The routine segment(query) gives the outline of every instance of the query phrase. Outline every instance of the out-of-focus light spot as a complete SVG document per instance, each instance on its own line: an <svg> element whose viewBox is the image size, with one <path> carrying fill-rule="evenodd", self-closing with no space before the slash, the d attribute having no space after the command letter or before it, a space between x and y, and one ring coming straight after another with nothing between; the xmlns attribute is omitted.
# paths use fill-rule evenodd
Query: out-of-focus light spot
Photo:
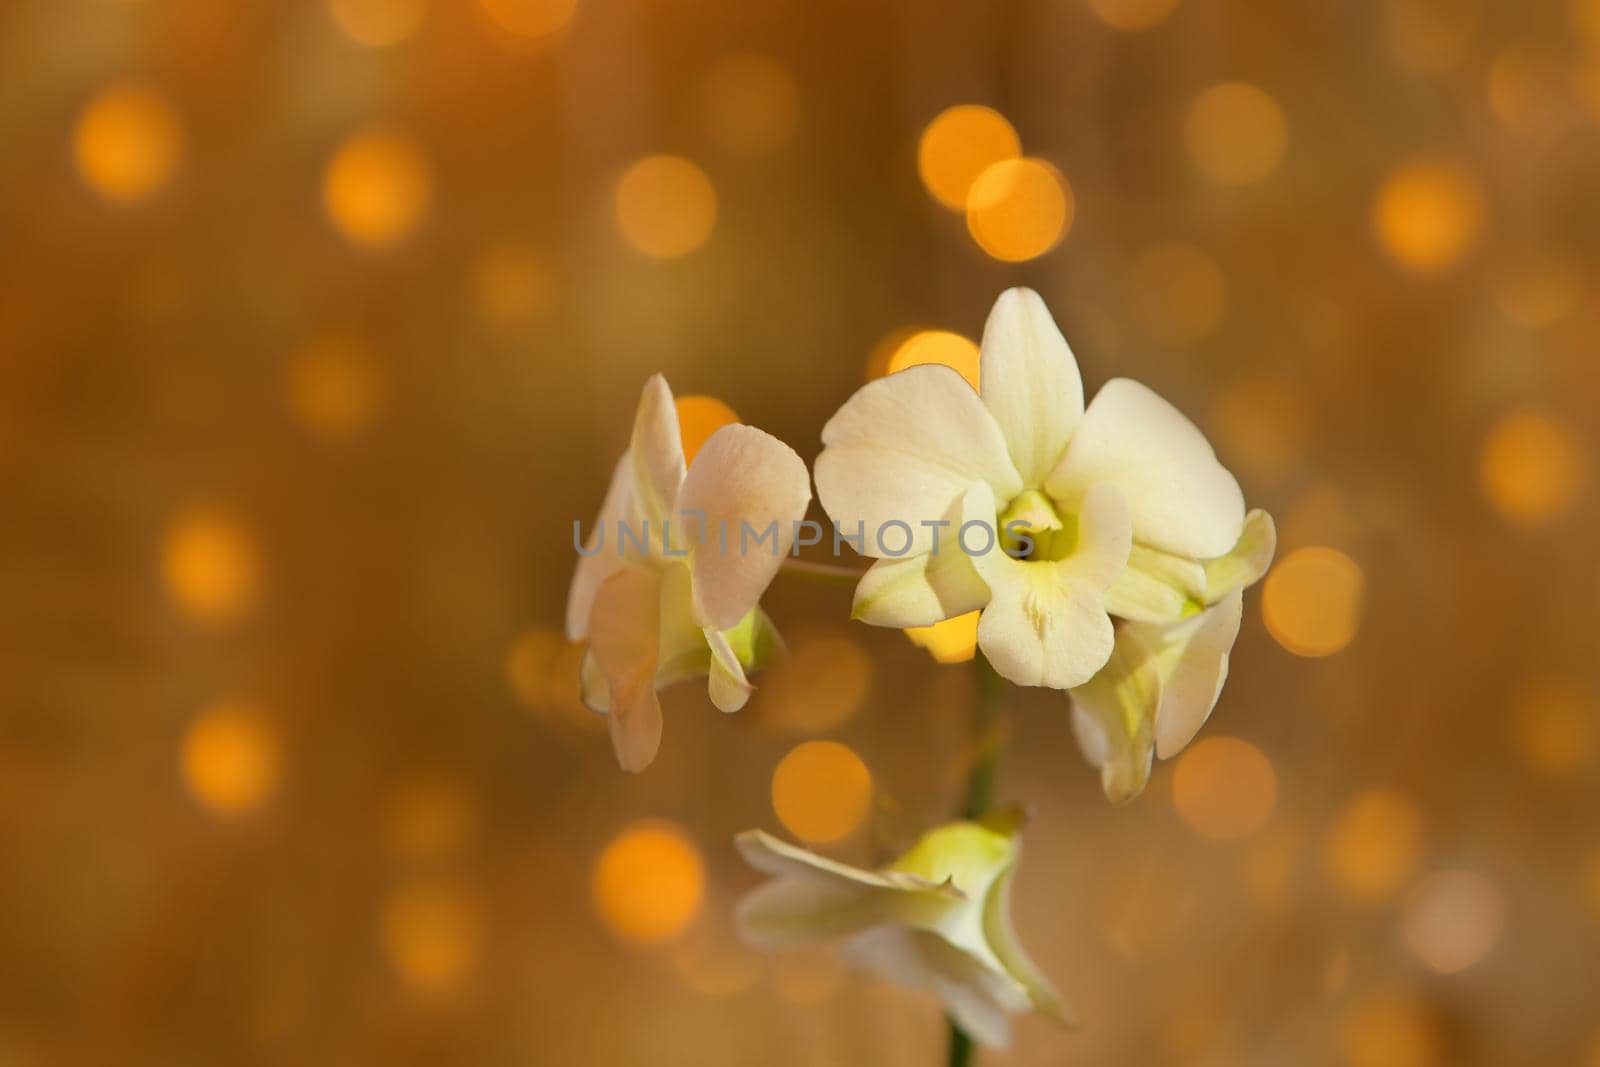
<svg viewBox="0 0 1600 1067"><path fill-rule="evenodd" d="M253 608L259 596L260 566L254 542L244 527L225 514L207 509L194 509L176 516L167 527L162 556L163 575L169 594L183 611L200 621L217 624L235 621Z"/></svg>
<svg viewBox="0 0 1600 1067"><path fill-rule="evenodd" d="M1497 308L1512 321L1530 328L1542 328L1564 319L1574 311L1581 299L1584 286L1580 266L1570 255L1545 249L1532 249L1507 258L1497 269L1492 294Z"/></svg>
<svg viewBox="0 0 1600 1067"><path fill-rule="evenodd" d="M459 849L475 830L479 813L474 799L460 783L446 780L420 780L406 783L391 799L387 822L390 849L399 860L415 864L434 862L447 857Z"/></svg>
<svg viewBox="0 0 1600 1067"><path fill-rule="evenodd" d="M1385 39L1390 53L1404 66L1421 73L1438 73L1458 65L1467 55L1479 21L1478 0L1386 0L1383 7Z"/></svg>
<svg viewBox="0 0 1600 1067"><path fill-rule="evenodd" d="M225 703L209 708L190 725L182 742L181 763L184 782L192 796L203 806L221 815L238 815L258 809L275 793L281 773L281 752L277 730L264 712L250 705Z"/></svg>
<svg viewBox="0 0 1600 1067"><path fill-rule="evenodd" d="M1384 993L1369 998L1357 1005L1346 1018L1343 1030L1343 1044L1347 1067L1433 1067L1440 1062L1442 1041L1437 1022L1428 1007L1413 996L1399 993Z"/></svg>
<svg viewBox="0 0 1600 1067"><path fill-rule="evenodd" d="M1213 737L1189 747L1178 762L1172 781L1174 803L1181 817L1200 835L1220 841L1241 839L1252 834L1266 822L1276 805L1276 775L1269 760L1256 746L1237 738Z"/></svg>
<svg viewBox="0 0 1600 1067"><path fill-rule="evenodd" d="M1208 412L1207 429L1231 465L1264 482L1280 482L1299 466L1311 434L1313 413L1304 391L1287 383L1263 377L1241 378L1225 386L1215 397Z"/></svg>
<svg viewBox="0 0 1600 1067"><path fill-rule="evenodd" d="M1106 25L1122 31L1138 31L1152 28L1166 19L1177 5L1178 0L1089 0L1091 8Z"/></svg>
<svg viewBox="0 0 1600 1067"><path fill-rule="evenodd" d="M472 277L472 293L475 306L482 319L493 328L506 329L527 325L546 312L553 301L555 282L550 266L532 251L513 245L495 245L486 250L476 262Z"/></svg>
<svg viewBox="0 0 1600 1067"><path fill-rule="evenodd" d="M474 892L465 886L451 881L420 880L403 885L391 892L383 905L380 918L381 943L392 968L407 985L423 993L441 993L460 985L476 965L481 952L485 925L482 905Z"/></svg>
<svg viewBox="0 0 1600 1067"><path fill-rule="evenodd" d="M722 59L708 73L701 87L701 111L708 134L723 150L737 155L758 156L772 152L785 143L792 134L799 114L800 94L794 79L787 69L769 56L741 52Z"/></svg>
<svg viewBox="0 0 1600 1067"><path fill-rule="evenodd" d="M918 171L926 188L944 206L954 211L965 211L972 186L982 173L997 162L1019 159L1021 152L1021 142L1014 128L1002 115L990 108L979 105L959 105L944 110L930 122L921 134L918 150Z"/></svg>
<svg viewBox="0 0 1600 1067"><path fill-rule="evenodd" d="M889 374L919 365L934 364L947 366L955 370L976 390L979 386L980 351L978 345L961 334L943 330L920 330L904 340L890 358L887 368Z"/></svg>
<svg viewBox="0 0 1600 1067"><path fill-rule="evenodd" d="M427 10L427 0L330 0L330 9L336 23L345 34L359 44L379 48L394 45L414 35L420 26Z"/></svg>
<svg viewBox="0 0 1600 1067"><path fill-rule="evenodd" d="M563 635L555 629L535 627L522 632L508 649L505 665L506 678L514 693L529 710L542 715L549 715L561 722L587 732L604 732L607 728L605 717L591 711L582 704L579 682L584 646L567 643Z"/></svg>
<svg viewBox="0 0 1600 1067"><path fill-rule="evenodd" d="M832 731L854 716L865 703L872 684L872 660L853 639L833 636L803 636L792 643L788 657L764 679L756 697L763 722L779 730L807 733Z"/></svg>
<svg viewBox="0 0 1600 1067"><path fill-rule="evenodd" d="M914 336L924 330L920 327L912 326L903 326L889 332L873 347L869 355L865 370L865 378L870 381L888 374L891 362L902 346Z"/></svg>
<svg viewBox="0 0 1600 1067"><path fill-rule="evenodd" d="M678 258L695 250L705 243L714 228L717 212L716 193L707 175L690 160L670 155L654 155L639 160L627 169L616 187L615 208L618 226L629 243L648 256L661 259Z"/></svg>
<svg viewBox="0 0 1600 1067"><path fill-rule="evenodd" d="M74 149L77 167L84 181L105 200L128 204L149 197L168 183L184 155L183 132L176 113L163 97L146 88L124 83L104 90L91 101L78 119L74 136Z"/></svg>
<svg viewBox="0 0 1600 1067"><path fill-rule="evenodd" d="M1347 555L1331 547L1315 546L1295 550L1270 571L1263 590L1262 609L1266 628L1282 647L1299 656L1324 657L1340 651L1354 638L1361 621L1366 582L1361 568Z"/></svg>
<svg viewBox="0 0 1600 1067"><path fill-rule="evenodd" d="M1187 244L1169 243L1154 246L1141 253L1132 266L1127 283L1130 304L1139 323L1156 341L1172 345L1185 345L1199 341L1214 332L1222 320L1226 306L1227 290L1226 280L1215 262L1200 249Z"/></svg>
<svg viewBox="0 0 1600 1067"><path fill-rule="evenodd" d="M331 439L345 439L355 436L368 427L383 404L385 389L382 368L371 351L359 341L342 335L314 339L296 352L287 364L286 386L290 409L301 424L317 435Z"/></svg>
<svg viewBox="0 0 1600 1067"><path fill-rule="evenodd" d="M681 445L686 463L692 463L695 457L706 442L721 427L740 422L736 412L728 405L719 399L711 396L691 394L677 397L675 406L679 422Z"/></svg>
<svg viewBox="0 0 1600 1067"><path fill-rule="evenodd" d="M1422 819L1415 806L1399 792L1375 787L1360 794L1339 814L1324 842L1324 868L1339 889L1354 897L1375 902L1390 896L1411 878L1420 861L1423 841Z"/></svg>
<svg viewBox="0 0 1600 1067"><path fill-rule="evenodd" d="M1075 210L1074 195L1064 176L1052 164L1034 157L999 162L985 169L972 184L967 203L967 225L974 240L990 257L1007 262L1020 262L1039 257L1060 242L1071 228Z"/></svg>
<svg viewBox="0 0 1600 1067"><path fill-rule="evenodd" d="M1584 486L1587 473L1583 449L1570 430L1547 417L1531 411L1521 410L1504 415L1491 429L1480 456L1480 485L1491 504L1506 518L1531 527L1560 518L1572 507Z"/></svg>
<svg viewBox="0 0 1600 1067"><path fill-rule="evenodd" d="M1509 47L1498 54L1491 63L1488 76L1487 93L1491 109L1497 118L1509 128L1524 133L1532 133L1552 128L1560 119L1566 103L1566 71L1559 57L1544 49L1526 45Z"/></svg>
<svg viewBox="0 0 1600 1067"><path fill-rule="evenodd" d="M1438 972L1447 974L1461 971L1480 961L1499 940L1505 918L1505 903L1500 891L1485 877L1472 871L1448 870L1429 875L1412 890L1407 903L1403 925L1403 936L1408 947L1425 965Z"/></svg>
<svg viewBox="0 0 1600 1067"><path fill-rule="evenodd" d="M414 141L400 132L384 128L371 128L349 136L338 148L324 172L322 192L325 210L337 229L351 242L364 247L378 249L390 247L407 237L416 227L428 208L432 190L432 176L428 162Z"/></svg>
<svg viewBox="0 0 1600 1067"><path fill-rule="evenodd" d="M1376 232L1385 251L1401 265L1419 273L1435 272L1455 264L1476 242L1482 229L1485 206L1484 195L1476 179L1461 167L1446 163L1418 162L1401 166L1384 181L1374 206Z"/></svg>
<svg viewBox="0 0 1600 1067"><path fill-rule="evenodd" d="M907 628L904 632L913 643L927 650L936 662L943 664L961 663L973 659L977 645L977 632L981 611L973 611L924 627Z"/></svg>
<svg viewBox="0 0 1600 1067"><path fill-rule="evenodd" d="M1248 185L1265 178L1279 166L1287 147L1287 124L1281 108L1272 96L1255 85L1235 82L1218 84L1203 92L1191 103L1185 126L1185 139L1191 155L1201 172L1217 184L1233 187Z"/></svg>
<svg viewBox="0 0 1600 1067"><path fill-rule="evenodd" d="M547 37L563 29L572 19L579 0L479 0L481 8L498 27L520 38L535 39Z"/></svg>
<svg viewBox="0 0 1600 1067"><path fill-rule="evenodd" d="M779 997L789 1004L799 1006L814 1006L829 1000L844 984L845 968L837 953L823 949L804 949L797 951L786 951L773 957L771 963L772 978Z"/></svg>
<svg viewBox="0 0 1600 1067"><path fill-rule="evenodd" d="M719 932L702 931L691 935L671 949L670 961L688 986L701 995L718 999L734 997L752 987L761 976L763 963L760 957L737 941Z"/></svg>
<svg viewBox="0 0 1600 1067"><path fill-rule="evenodd" d="M773 774L771 792L774 810L783 825L803 841L828 844L846 837L860 826L868 810L872 788L871 774L855 752L845 745L831 741L809 741L796 746L779 763Z"/></svg>
<svg viewBox="0 0 1600 1067"><path fill-rule="evenodd" d="M1597 727L1595 709L1579 688L1569 682L1545 680L1524 687L1514 699L1512 722L1516 746L1525 764L1534 772L1553 778L1571 777L1593 766L1597 747Z"/></svg>
<svg viewBox="0 0 1600 1067"><path fill-rule="evenodd" d="M658 945L680 935L699 913L704 894L705 874L700 852L688 835L674 823L650 819L630 824L605 847L594 867L591 889L598 916L612 933L624 941L641 946Z"/></svg>

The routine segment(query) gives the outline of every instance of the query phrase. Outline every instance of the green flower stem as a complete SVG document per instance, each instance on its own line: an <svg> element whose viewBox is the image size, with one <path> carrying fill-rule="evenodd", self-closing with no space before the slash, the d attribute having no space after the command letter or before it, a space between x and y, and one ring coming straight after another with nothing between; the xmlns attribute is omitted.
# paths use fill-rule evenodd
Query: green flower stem
<svg viewBox="0 0 1600 1067"><path fill-rule="evenodd" d="M980 653L974 659L977 689L972 728L972 762L967 778L961 812L963 819L977 819L987 813L992 804L997 779L1004 732L1003 709L1007 694L1007 685ZM954 1020L949 1019L949 1067L969 1067L974 1058L974 1043Z"/></svg>

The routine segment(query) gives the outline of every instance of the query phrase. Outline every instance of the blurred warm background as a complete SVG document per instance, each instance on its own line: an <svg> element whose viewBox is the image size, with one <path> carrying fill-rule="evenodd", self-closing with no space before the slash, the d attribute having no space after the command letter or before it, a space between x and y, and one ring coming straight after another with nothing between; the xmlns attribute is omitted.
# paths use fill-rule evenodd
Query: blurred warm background
<svg viewBox="0 0 1600 1067"><path fill-rule="evenodd" d="M559 636L574 518L591 519L648 373L732 407L813 458L824 419L867 377L928 359L976 370L974 341L999 290L1028 283L1049 300L1094 389L1114 374L1143 378L1193 416L1283 534L1278 567L1250 597L1230 683L1206 733L1130 807L1111 809L1074 747L1062 697L1030 691L1013 715L1001 797L1035 809L1017 901L1020 930L1087 1022L1076 1035L1027 1019L1002 1063L1464 1065L1600 1063L1600 917L1597 410L1600 401L1600 3L1387 0L1295 5L1207 0L5 0L0 23L0 1064L934 1064L943 1053L937 1007L808 955L757 958L731 939L729 907L755 879L733 856L731 833L760 825L856 862L880 861L954 807L974 682L960 625L911 640L845 623L847 593L781 578L767 599L794 653L738 717L717 715L693 685L669 692L662 756L642 777L624 776L575 692L576 653Z"/></svg>

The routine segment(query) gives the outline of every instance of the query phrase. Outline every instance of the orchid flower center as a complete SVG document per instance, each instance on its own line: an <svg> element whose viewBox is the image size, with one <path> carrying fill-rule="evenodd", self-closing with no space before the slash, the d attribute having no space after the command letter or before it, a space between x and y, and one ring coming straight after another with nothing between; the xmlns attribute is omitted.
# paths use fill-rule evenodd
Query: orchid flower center
<svg viewBox="0 0 1600 1067"><path fill-rule="evenodd" d="M1076 513L1059 511L1055 502L1039 490L1030 489L1013 498L996 519L1002 546L1014 558L1030 561L1057 561L1071 556L1078 543L1078 519Z"/></svg>

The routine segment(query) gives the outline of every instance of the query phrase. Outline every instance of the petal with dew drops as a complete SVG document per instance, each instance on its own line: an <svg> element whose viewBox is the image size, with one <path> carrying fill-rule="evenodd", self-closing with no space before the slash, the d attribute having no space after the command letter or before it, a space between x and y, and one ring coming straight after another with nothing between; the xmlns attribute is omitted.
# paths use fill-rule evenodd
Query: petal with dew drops
<svg viewBox="0 0 1600 1067"><path fill-rule="evenodd" d="M1028 288L1014 288L1001 293L986 323L981 344L980 379L982 398L1005 437L1011 457L1026 486L1039 488L1061 458L1084 412L1083 386L1077 362L1040 295ZM1009 495L996 488L1003 500Z"/></svg>
<svg viewBox="0 0 1600 1067"><path fill-rule="evenodd" d="M1235 479L1216 459L1213 450L1199 430L1173 406L1138 381L1114 378L1094 397L1058 466L1050 475L1045 488L1056 500L1074 500L1095 483L1109 483L1125 497L1132 517L1134 537L1139 542L1176 555L1207 560L1230 552L1242 532L1245 512L1242 493Z"/></svg>
<svg viewBox="0 0 1600 1067"><path fill-rule="evenodd" d="M620 523L633 521L632 468L631 457L626 452L616 466L594 526L585 542L585 551L592 554L580 556L570 584L566 610L565 627L568 640L576 642L587 637L589 619L598 587L624 563L624 556L620 549L618 529Z"/></svg>
<svg viewBox="0 0 1600 1067"><path fill-rule="evenodd" d="M720 427L700 449L679 493L677 509L686 530L697 530L699 543L690 548L694 609L700 625L726 631L737 625L757 604L792 545L795 525L803 517L811 497L809 476L804 462L788 445L761 430L739 423ZM779 531L774 550L743 544L742 532L746 524L760 532L776 521Z"/></svg>
<svg viewBox="0 0 1600 1067"><path fill-rule="evenodd" d="M646 383L636 412L629 452L634 472L634 490L641 518L649 522L659 538L660 522L671 519L686 469L682 448L679 422L673 395L663 376L656 373Z"/></svg>
<svg viewBox="0 0 1600 1067"><path fill-rule="evenodd" d="M1005 500L1021 490L1022 482L1006 450L1005 438L984 404L955 370L939 365L918 365L869 383L856 392L825 425L822 436L824 447L814 466L818 494L825 510L847 536L864 531L863 555L882 556L877 535L886 522L905 523L910 528L910 546L903 556L928 553L935 531L922 523L938 523L973 481L985 481ZM902 537L897 527L884 536L890 547L897 548Z"/></svg>
<svg viewBox="0 0 1600 1067"><path fill-rule="evenodd" d="M609 722L615 751L624 770L639 772L653 760L659 745L662 727L660 707L655 694L654 681L658 655L659 605L659 580L653 572L627 565L608 578L598 590L590 622L590 652L597 668L605 675L610 695Z"/></svg>
<svg viewBox="0 0 1600 1067"><path fill-rule="evenodd" d="M1104 594L1124 566L1132 543L1127 507L1114 489L1096 485L1084 496L1078 514L1078 543L1071 555L1057 561L1027 561L1012 559L996 542L988 552L972 556L973 565L990 589L991 599L979 618L978 641L983 654L1001 675L1016 684L1064 689L1084 683L1103 666L1113 647L1114 631L1104 606ZM965 521L994 521L994 500L987 486L975 485L965 498Z"/></svg>
<svg viewBox="0 0 1600 1067"><path fill-rule="evenodd" d="M1086 683L1071 690L1073 730L1086 760L1100 769L1103 792L1114 804L1126 803L1141 794L1148 781L1154 754L1154 726L1161 697L1161 680L1152 651L1125 627L1118 635L1114 649L1104 668Z"/></svg>

